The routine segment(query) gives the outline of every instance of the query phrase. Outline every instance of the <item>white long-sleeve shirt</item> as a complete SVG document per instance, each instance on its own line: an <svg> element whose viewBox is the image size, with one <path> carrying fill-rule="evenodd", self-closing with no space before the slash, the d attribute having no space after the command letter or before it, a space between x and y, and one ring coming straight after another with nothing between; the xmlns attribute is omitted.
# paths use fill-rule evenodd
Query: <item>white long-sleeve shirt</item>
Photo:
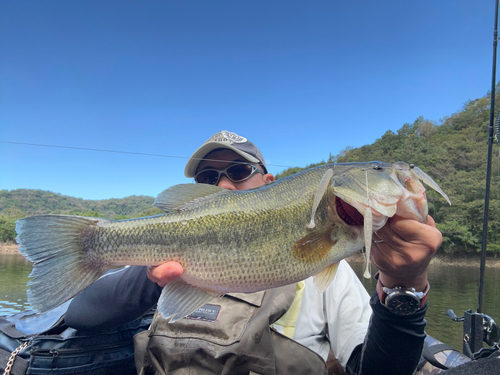
<svg viewBox="0 0 500 375"><path fill-rule="evenodd" d="M370 297L357 276L347 262L343 260L339 264L335 278L323 294L318 291L312 277L305 280L303 286L302 297L293 335L293 339L319 354L326 360L331 349L340 363L345 366L354 348L363 342L367 331L372 310L369 304ZM281 333L285 333L279 320L273 327Z"/></svg>

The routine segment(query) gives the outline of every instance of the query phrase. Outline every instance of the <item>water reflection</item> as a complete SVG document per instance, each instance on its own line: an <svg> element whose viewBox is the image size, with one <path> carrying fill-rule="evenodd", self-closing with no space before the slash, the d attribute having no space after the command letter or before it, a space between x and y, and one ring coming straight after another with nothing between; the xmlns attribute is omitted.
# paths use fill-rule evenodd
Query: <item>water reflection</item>
<svg viewBox="0 0 500 375"><path fill-rule="evenodd" d="M451 321L446 314L447 309L453 309L458 316L462 316L464 311L471 309L474 313L477 309L479 281L479 260L477 267L440 266L432 265L429 269L429 279L431 286L429 294L429 306L426 318L428 322L426 330L428 334L444 342L462 352L463 325ZM5 315L29 309L26 296L26 285L32 265L21 256L16 254L0 254L0 315ZM486 268L484 293L483 298L483 312L493 318L496 322L500 324L500 302L497 297L500 289L500 269ZM364 265L360 263L350 263L370 294L375 288L375 280L363 278Z"/></svg>
<svg viewBox="0 0 500 375"><path fill-rule="evenodd" d="M453 309L457 316L462 316L465 311L470 309L474 312L477 311L479 282L479 260L476 267L470 267L431 265L428 271L428 277L431 287L428 298L429 302L426 318L427 322L426 332L432 336L462 352L463 324L452 321L446 314L448 309ZM491 317L500 325L500 316L498 296L500 289L500 269L486 268L485 277L485 284L483 292L483 312ZM377 283L372 279L367 280L362 277L364 264L358 263L352 263L351 265L367 290L371 294Z"/></svg>
<svg viewBox="0 0 500 375"><path fill-rule="evenodd" d="M0 315L6 315L29 309L29 304L27 303L26 290L26 284L28 281L28 276L31 271L31 263L19 254L0 254Z"/></svg>

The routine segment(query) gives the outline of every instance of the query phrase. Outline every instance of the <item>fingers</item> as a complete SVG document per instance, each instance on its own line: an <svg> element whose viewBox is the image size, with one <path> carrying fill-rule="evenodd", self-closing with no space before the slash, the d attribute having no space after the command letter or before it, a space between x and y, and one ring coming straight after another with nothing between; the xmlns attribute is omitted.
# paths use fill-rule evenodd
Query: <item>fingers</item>
<svg viewBox="0 0 500 375"><path fill-rule="evenodd" d="M429 215L428 214L426 225L428 225L434 228L436 228L436 224L433 218Z"/></svg>
<svg viewBox="0 0 500 375"><path fill-rule="evenodd" d="M374 240L382 240L392 246L399 247L404 251L407 250L407 245L411 244L427 248L434 253L440 246L442 241L442 235L436 227L434 219L429 215L428 218L427 223L421 223L414 220L408 219L399 216L395 216L389 220L388 223L375 234Z"/></svg>
<svg viewBox="0 0 500 375"><path fill-rule="evenodd" d="M175 262L169 262L156 266L149 266L147 269L147 275L149 279L153 282L157 283L160 287L164 287L168 283L173 280L181 276L183 272L183 268L179 263Z"/></svg>
<svg viewBox="0 0 500 375"><path fill-rule="evenodd" d="M382 276L387 281L383 285L419 286L426 287L427 269L432 257L441 244L442 236L440 232L436 229L434 220L429 215L427 223L421 223L417 221L396 216L390 219L386 225L375 233L373 237L372 254L372 261L379 270Z"/></svg>

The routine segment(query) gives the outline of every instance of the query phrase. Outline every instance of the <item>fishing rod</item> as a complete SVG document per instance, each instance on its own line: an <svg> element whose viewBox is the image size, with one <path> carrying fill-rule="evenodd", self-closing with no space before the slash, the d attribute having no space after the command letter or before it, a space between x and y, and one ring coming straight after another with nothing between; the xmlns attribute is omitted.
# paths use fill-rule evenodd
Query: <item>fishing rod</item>
<svg viewBox="0 0 500 375"><path fill-rule="evenodd" d="M493 49L492 82L491 84L489 129L488 140L487 164L484 209L480 272L480 277L478 295L478 303L477 310L474 314L470 309L465 312L463 317L457 317L452 309L448 310L447 314L453 321L464 322L463 331L463 352L472 359L477 359L490 354L492 350L498 350L499 346L498 341L500 338L500 331L498 326L492 318L482 312L484 281L486 257L489 210L492 155L492 149L495 125L500 128L500 118L497 119L494 125L496 74L496 61L498 38L498 14L499 0L495 1L495 15ZM483 348L483 341L492 347L489 349Z"/></svg>
<svg viewBox="0 0 500 375"><path fill-rule="evenodd" d="M491 180L492 147L494 134L495 89L496 87L496 61L498 38L498 10L499 0L496 0L495 13L494 38L493 49L493 58L492 77L491 90L490 109L489 128L488 141L487 164L485 195L484 207L483 226L480 272L479 295L477 312L482 313L483 291L484 279L486 255L489 212L490 184Z"/></svg>

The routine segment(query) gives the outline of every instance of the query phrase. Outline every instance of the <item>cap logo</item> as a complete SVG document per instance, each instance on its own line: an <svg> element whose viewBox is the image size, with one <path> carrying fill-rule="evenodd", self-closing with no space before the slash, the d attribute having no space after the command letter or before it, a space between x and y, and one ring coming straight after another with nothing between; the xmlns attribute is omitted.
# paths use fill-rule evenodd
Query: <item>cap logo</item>
<svg viewBox="0 0 500 375"><path fill-rule="evenodd" d="M238 143L243 143L247 142L247 139L236 134L236 133L225 131L221 131L210 138L206 143L211 142L217 142L229 144Z"/></svg>

